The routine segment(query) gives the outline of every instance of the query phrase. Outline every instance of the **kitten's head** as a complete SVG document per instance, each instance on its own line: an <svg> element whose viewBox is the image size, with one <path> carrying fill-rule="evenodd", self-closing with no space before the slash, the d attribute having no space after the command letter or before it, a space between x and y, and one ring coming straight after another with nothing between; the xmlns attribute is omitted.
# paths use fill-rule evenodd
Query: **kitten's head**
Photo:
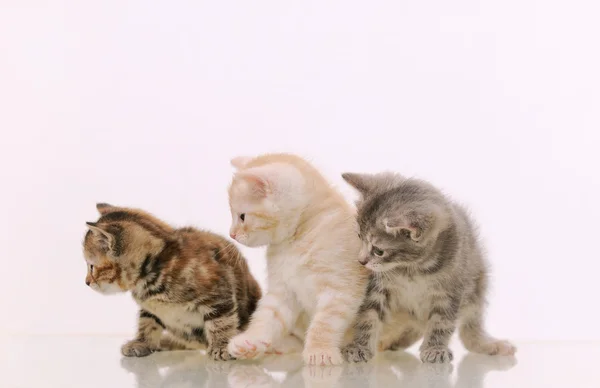
<svg viewBox="0 0 600 388"><path fill-rule="evenodd" d="M264 157L253 158L245 157L239 157L231 160L231 164L237 169L229 188L229 201L232 220L230 231L230 236L241 244L251 247L263 246L280 242L290 237L297 228L301 211L306 204L305 186L306 182L301 172L284 158L280 160L275 157L270 158Z"/></svg>
<svg viewBox="0 0 600 388"><path fill-rule="evenodd" d="M342 178L361 193L361 197L357 203L357 219L363 244L358 261L375 272L384 272L400 266L406 267L423 264L422 261L426 259L426 254L434 243L439 233L447 227L449 218L448 205L442 194L428 183L414 179L408 179L393 173L366 174L344 173Z"/></svg>
<svg viewBox="0 0 600 388"><path fill-rule="evenodd" d="M87 229L83 243L83 251L87 266L86 284L94 290L104 294L112 294L130 290L138 276L141 263L148 255L157 254L164 246L164 240L157 235L161 233L168 233L167 226L161 223L150 215L138 210L116 207L102 203L96 205L101 217L95 222L86 222Z"/></svg>

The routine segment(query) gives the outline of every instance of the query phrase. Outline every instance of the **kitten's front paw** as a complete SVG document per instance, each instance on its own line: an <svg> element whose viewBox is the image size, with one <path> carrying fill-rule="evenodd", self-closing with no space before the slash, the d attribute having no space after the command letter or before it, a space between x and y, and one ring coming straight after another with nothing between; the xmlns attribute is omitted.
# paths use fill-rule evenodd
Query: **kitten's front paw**
<svg viewBox="0 0 600 388"><path fill-rule="evenodd" d="M124 356L129 357L144 357L158 350L150 347L147 343L135 340L133 340L126 343L121 347L121 351Z"/></svg>
<svg viewBox="0 0 600 388"><path fill-rule="evenodd" d="M306 364L311 365L339 365L343 363L343 358L341 353L339 349L333 347L331 348L306 348L303 352L303 358Z"/></svg>
<svg viewBox="0 0 600 388"><path fill-rule="evenodd" d="M345 360L349 362L367 362L373 357L373 353L369 347L353 344L349 344L342 349L342 353Z"/></svg>
<svg viewBox="0 0 600 388"><path fill-rule="evenodd" d="M450 349L446 347L440 346L434 346L421 350L420 357L422 362L433 363L447 363L453 361L453 355Z"/></svg>
<svg viewBox="0 0 600 388"><path fill-rule="evenodd" d="M234 359L234 358L228 351L226 347L209 347L207 350L207 354L210 359L217 361L226 361Z"/></svg>
<svg viewBox="0 0 600 388"><path fill-rule="evenodd" d="M246 333L242 333L232 338L227 347L228 352L237 359L252 359L260 357L266 353L271 351L271 341L268 339L260 338Z"/></svg>
<svg viewBox="0 0 600 388"><path fill-rule="evenodd" d="M509 342L504 340L498 340L481 345L481 353L489 355L510 356L514 355L516 351L516 347Z"/></svg>

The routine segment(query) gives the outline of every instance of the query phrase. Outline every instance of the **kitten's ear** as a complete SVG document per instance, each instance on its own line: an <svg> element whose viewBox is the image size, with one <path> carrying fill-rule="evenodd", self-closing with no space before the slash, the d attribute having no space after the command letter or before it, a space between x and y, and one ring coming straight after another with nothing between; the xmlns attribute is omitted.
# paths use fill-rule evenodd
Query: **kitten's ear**
<svg viewBox="0 0 600 388"><path fill-rule="evenodd" d="M108 250L113 250L115 243L115 236L106 230L101 226L94 222L86 222L87 226L93 234L93 235L97 237L101 245L105 246Z"/></svg>
<svg viewBox="0 0 600 388"><path fill-rule="evenodd" d="M401 233L405 233L409 237L416 242L420 242L436 234L445 226L447 219L444 212L436 207L427 210L423 209L415 210L383 219L383 224L387 233L396 236Z"/></svg>
<svg viewBox="0 0 600 388"><path fill-rule="evenodd" d="M238 178L243 180L249 185L251 192L252 196L256 198L264 198L272 192L272 188L270 183L267 178L254 172L241 172L236 174Z"/></svg>
<svg viewBox="0 0 600 388"><path fill-rule="evenodd" d="M100 214L103 215L107 214L115 210L117 208L107 203L97 203L96 206L97 209Z"/></svg>
<svg viewBox="0 0 600 388"><path fill-rule="evenodd" d="M252 157L244 156L239 156L230 160L231 165L235 168L237 169L241 169L245 167L253 158Z"/></svg>
<svg viewBox="0 0 600 388"><path fill-rule="evenodd" d="M383 220L383 224L387 233L396 236L402 233L406 233L413 241L418 242L421 238L423 234L423 229L416 223L411 222L407 217L401 216L396 217L388 218Z"/></svg>
<svg viewBox="0 0 600 388"><path fill-rule="evenodd" d="M376 177L371 174L347 173L342 173L342 178L349 184L357 190L363 195L365 195L370 192L376 187L377 183Z"/></svg>
<svg viewBox="0 0 600 388"><path fill-rule="evenodd" d="M374 174L344 173L342 174L342 178L348 183L360 192L363 196L367 194L392 188L402 183L407 178L397 173L387 171Z"/></svg>

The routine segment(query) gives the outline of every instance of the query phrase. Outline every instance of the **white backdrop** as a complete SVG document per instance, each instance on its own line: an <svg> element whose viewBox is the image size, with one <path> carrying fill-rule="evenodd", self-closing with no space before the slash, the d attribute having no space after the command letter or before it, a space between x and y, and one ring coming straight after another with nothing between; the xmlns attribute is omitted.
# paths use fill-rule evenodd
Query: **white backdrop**
<svg viewBox="0 0 600 388"><path fill-rule="evenodd" d="M227 235L230 218L225 190L233 172L228 162L232 156L273 151L298 152L311 160L352 199L354 193L341 181L340 172L393 170L431 180L470 207L480 224L495 274L488 319L492 333L515 339L600 339L597 283L600 260L597 247L600 190L599 165L600 88L599 3L593 0L454 0L358 2L204 1L161 2L112 0L99 2L3 0L0 4L0 128L1 210L0 328L3 333L133 333L136 311L130 296L103 297L86 288L81 243L87 221L96 219L94 204L99 201L144 208L175 225L193 224ZM243 248L258 279L264 284L264 251Z"/></svg>

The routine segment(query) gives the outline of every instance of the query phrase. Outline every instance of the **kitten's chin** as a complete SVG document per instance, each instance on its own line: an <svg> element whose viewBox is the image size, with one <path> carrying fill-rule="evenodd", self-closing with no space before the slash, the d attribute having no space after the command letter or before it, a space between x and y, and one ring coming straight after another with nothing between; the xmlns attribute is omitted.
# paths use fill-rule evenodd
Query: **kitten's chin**
<svg viewBox="0 0 600 388"><path fill-rule="evenodd" d="M368 269L376 273L380 273L388 271L397 266L391 263L373 263L369 262L364 266Z"/></svg>
<svg viewBox="0 0 600 388"><path fill-rule="evenodd" d="M259 242L247 242L237 241L241 244L245 246L253 248L256 247L261 247L269 244L263 244Z"/></svg>
<svg viewBox="0 0 600 388"><path fill-rule="evenodd" d="M93 284L91 287L93 290L104 295L110 295L117 294L125 292L125 290L121 289L118 285L114 284L102 285L101 286Z"/></svg>
<svg viewBox="0 0 600 388"><path fill-rule="evenodd" d="M266 241L261 241L258 239L236 239L237 242L245 246L254 248L255 247L260 247L264 246L269 245L270 242Z"/></svg>

